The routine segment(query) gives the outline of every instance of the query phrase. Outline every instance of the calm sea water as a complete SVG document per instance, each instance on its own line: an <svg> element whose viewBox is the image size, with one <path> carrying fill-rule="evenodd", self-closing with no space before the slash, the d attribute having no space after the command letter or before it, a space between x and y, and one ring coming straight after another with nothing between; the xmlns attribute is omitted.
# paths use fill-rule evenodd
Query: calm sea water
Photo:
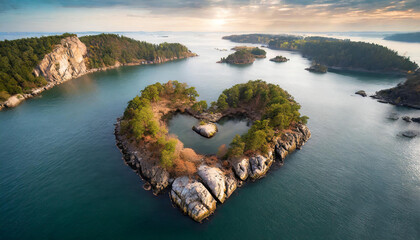
<svg viewBox="0 0 420 240"><path fill-rule="evenodd" d="M14 109L0 112L0 239L157 239L161 238L184 239L420 239L420 138L407 139L400 136L400 132L409 129L420 130L420 124L388 120L387 116L394 112L400 115L420 116L420 111L379 103L371 99L354 95L354 91L362 89L371 94L378 90L394 86L404 79L374 74L337 73L315 74L305 71L310 61L293 52L267 50L268 59L260 59L250 66L234 66L214 63L231 52L219 52L215 48L231 48L237 44L220 39L224 34L212 33L127 33L130 37L151 42L182 42L200 56L162 65L126 67L87 75L56 87ZM148 85L158 81L179 80L197 88L200 98L209 102L215 100L222 90L252 79L261 79L279 85L293 95L302 106L301 112L310 117L308 126L312 132L312 138L303 148L288 157L283 168L274 167L264 179L254 183L248 183L217 209L216 213L202 224L195 223L172 206L167 193L157 197L142 189L142 181L123 162L114 140L113 131L116 118L122 115L127 102ZM358 36L353 39L377 42L386 45L420 62L420 44L397 43ZM180 117L178 127L180 137L187 143L191 125ZM279 54L291 59L288 63L275 63L267 60ZM226 122L236 129L247 131L245 122ZM205 147L191 141L192 146L210 152L215 150L214 145ZM7 33L0 37L12 39L23 35ZM182 124L188 125L188 133L183 134ZM228 135L221 135L220 142L227 141Z"/></svg>

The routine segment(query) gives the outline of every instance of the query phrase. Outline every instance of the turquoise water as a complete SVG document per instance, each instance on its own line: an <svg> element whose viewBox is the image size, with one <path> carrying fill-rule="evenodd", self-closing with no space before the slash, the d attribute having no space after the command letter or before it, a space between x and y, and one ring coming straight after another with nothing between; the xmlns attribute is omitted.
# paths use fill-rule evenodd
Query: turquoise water
<svg viewBox="0 0 420 240"><path fill-rule="evenodd" d="M237 134L241 135L247 132L252 122L245 119L237 119L221 118L216 124L219 131L211 138L206 138L198 134L192 130L192 126L197 125L200 121L189 115L177 114L171 118L168 123L169 130L169 134L174 134L184 143L184 147L190 148L194 149L197 153L204 154L216 154L220 146L224 144L229 147L229 144L235 136Z"/></svg>
<svg viewBox="0 0 420 240"><path fill-rule="evenodd" d="M13 109L0 112L0 239L157 239L161 238L186 239L420 239L420 138L408 139L399 136L399 132L410 129L420 130L420 124L388 120L387 116L394 112L401 115L420 116L419 110L397 107L354 95L354 91L362 89L371 94L380 89L392 87L404 79L394 77L368 74L313 74L304 70L311 62L296 53L267 49L267 59L261 59L249 66L238 67L214 63L231 52L219 52L213 48L231 48L236 44L220 39L223 34L213 33L173 33L164 39L153 33L143 34L129 33L130 37L153 42L182 42L201 56L161 65L126 67L87 75L51 89ZM302 106L301 112L310 117L308 125L313 136L303 148L288 157L283 168L274 167L264 179L246 185L237 191L203 224L195 223L172 206L167 193L157 197L142 189L142 181L123 162L113 136L114 122L122 114L127 102L148 85L157 81L179 80L197 88L202 100L214 101L223 89L253 79L259 79L278 84L292 94ZM404 52L420 63L420 45L391 42L393 49ZM276 55L282 55L292 60L285 63L275 63L267 60Z"/></svg>

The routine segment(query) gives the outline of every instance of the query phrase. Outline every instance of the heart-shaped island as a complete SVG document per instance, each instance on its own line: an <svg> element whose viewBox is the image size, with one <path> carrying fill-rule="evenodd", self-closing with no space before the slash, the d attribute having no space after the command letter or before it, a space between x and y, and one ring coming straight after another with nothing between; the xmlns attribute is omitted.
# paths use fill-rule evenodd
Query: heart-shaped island
<svg viewBox="0 0 420 240"><path fill-rule="evenodd" d="M145 189L151 188L156 195L165 189L170 188L170 198L182 211L196 221L200 222L215 211L217 202L222 203L240 186L247 180L254 180L264 177L275 160L282 165L285 157L296 149L300 149L310 137L311 133L305 124L308 118L299 114L300 106L293 97L277 85L267 83L258 79L244 84L238 84L224 91L208 109L206 101L197 101L198 94L195 89L177 81L170 81L164 84L158 83L148 86L137 96L129 102L123 116L117 120L115 131L117 145L123 154L125 162L131 167L146 181ZM213 155L200 155L190 148L185 148L182 142L175 136L168 134L168 120L176 113L189 114L201 122L195 127L195 131L206 137L211 137L215 132L212 126L223 117L246 117L254 123L243 136L236 135L228 147ZM202 141L208 140L203 137Z"/></svg>

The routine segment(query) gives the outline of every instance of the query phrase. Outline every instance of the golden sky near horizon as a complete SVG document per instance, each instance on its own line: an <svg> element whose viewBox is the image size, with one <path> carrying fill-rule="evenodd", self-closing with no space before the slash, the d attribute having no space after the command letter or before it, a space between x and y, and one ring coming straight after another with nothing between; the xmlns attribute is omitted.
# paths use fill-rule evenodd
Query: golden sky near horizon
<svg viewBox="0 0 420 240"><path fill-rule="evenodd" d="M266 32L301 31L420 31L420 0L393 1L373 0L319 0L315 1L303 0L292 1L280 0L271 0L247 1L241 0L231 1L209 0L196 1L192 0L186 1L157 0L153 1L142 0L138 1L130 0L67 0L50 1L46 0L32 1L0 1L0 31L255 31Z"/></svg>

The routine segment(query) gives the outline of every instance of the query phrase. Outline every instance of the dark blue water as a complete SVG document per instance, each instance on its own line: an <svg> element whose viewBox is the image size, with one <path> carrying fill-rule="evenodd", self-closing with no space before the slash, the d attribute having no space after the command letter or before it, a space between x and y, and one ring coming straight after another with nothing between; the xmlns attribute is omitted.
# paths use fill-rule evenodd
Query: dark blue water
<svg viewBox="0 0 420 240"><path fill-rule="evenodd" d="M298 54L290 52L267 50L267 59L261 59L246 68L214 63L230 52L219 52L213 48L230 48L236 44L219 39L223 34L195 33L172 35L164 40L152 34L134 34L130 37L155 42L165 41L182 42L201 56L162 65L126 67L83 76L45 92L41 96L27 101L17 108L0 112L0 239L157 239L161 238L186 239L420 239L420 138L408 139L399 136L400 132L409 129L420 130L420 124L388 120L387 116L394 112L400 115L420 116L420 111L383 104L352 94L357 90L363 89L370 94L395 85L404 79L370 74L313 74L304 70L311 62ZM142 189L142 181L123 162L114 140L113 131L116 118L122 115L127 102L148 85L157 81L179 80L197 88L202 100L214 101L223 89L253 79L259 79L278 84L292 94L302 106L301 112L310 117L308 125L312 132L312 138L303 148L288 157L283 168L275 167L263 180L247 184L226 201L207 222L199 225L181 214L179 210L173 207L166 193L156 197ZM419 45L397 44L395 50L408 49L408 56L419 57ZM276 55L282 55L292 60L286 63L275 63L267 60Z"/></svg>

